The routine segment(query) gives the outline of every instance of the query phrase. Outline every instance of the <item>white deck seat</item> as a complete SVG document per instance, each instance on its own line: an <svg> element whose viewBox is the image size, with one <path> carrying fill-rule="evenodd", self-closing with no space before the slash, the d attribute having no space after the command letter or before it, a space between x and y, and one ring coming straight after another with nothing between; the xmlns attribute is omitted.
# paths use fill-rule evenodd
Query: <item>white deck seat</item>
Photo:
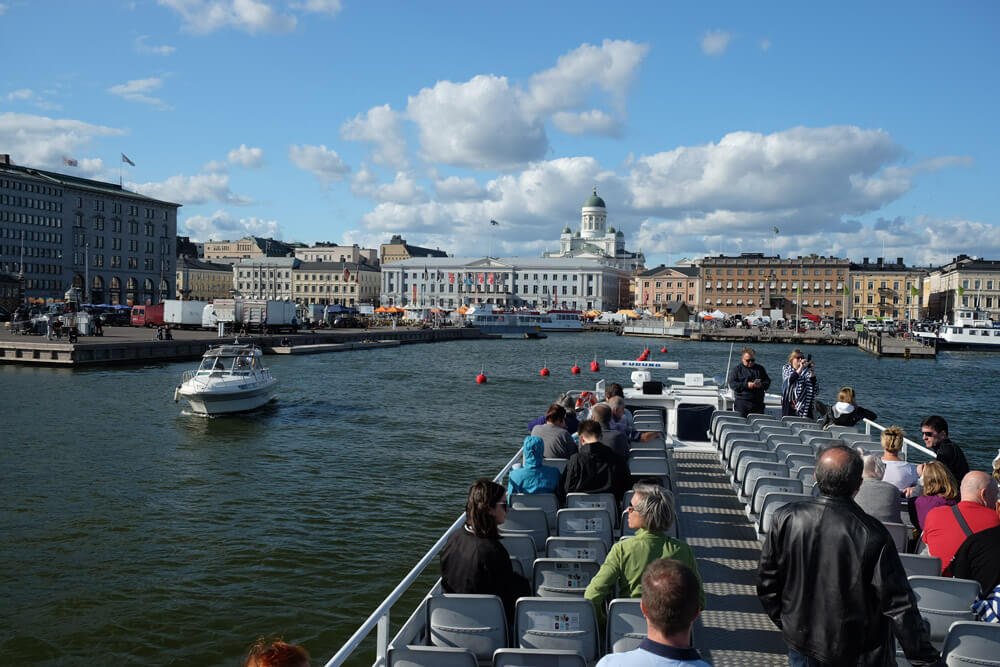
<svg viewBox="0 0 1000 667"><path fill-rule="evenodd" d="M427 607L427 623L430 645L440 647L462 648L472 652L478 661L485 662L491 659L495 650L507 646L507 627L505 609L499 597L493 595L442 594L429 596Z"/></svg>
<svg viewBox="0 0 1000 667"><path fill-rule="evenodd" d="M769 530L771 519L775 511L787 504L804 500L808 500L813 497L806 494L784 493L769 493L765 495L760 507L762 508L758 514L758 538L762 540Z"/></svg>
<svg viewBox="0 0 1000 667"><path fill-rule="evenodd" d="M630 449L630 458L660 458L667 459L667 453L665 449L661 448L648 448L640 445Z"/></svg>
<svg viewBox="0 0 1000 667"><path fill-rule="evenodd" d="M613 531L614 521L603 509L563 509L558 512L557 518L558 528L558 537L585 537L601 539L609 550L613 539Z"/></svg>
<svg viewBox="0 0 1000 667"><path fill-rule="evenodd" d="M760 422L769 422L780 423L779 418L769 414L754 413L747 416L747 423L752 424L750 425Z"/></svg>
<svg viewBox="0 0 1000 667"><path fill-rule="evenodd" d="M533 562L537 558L539 553L536 549L535 540L531 535L525 534L505 534L501 533L502 544L507 551L512 560L515 560L520 563L523 573L526 578L530 577L533 567Z"/></svg>
<svg viewBox="0 0 1000 667"><path fill-rule="evenodd" d="M592 560L602 564L609 551L603 540L597 538L552 536L547 539L545 557L552 558Z"/></svg>
<svg viewBox="0 0 1000 667"><path fill-rule="evenodd" d="M783 459L792 454L801 454L814 456L815 450L807 444L782 443L776 446L775 451L779 458L779 460Z"/></svg>
<svg viewBox="0 0 1000 667"><path fill-rule="evenodd" d="M500 535L528 535L534 540L536 552L540 552L544 549L545 541L549 535L548 522L544 512L538 509L521 509L511 508L508 512L504 523L499 526Z"/></svg>
<svg viewBox="0 0 1000 667"><path fill-rule="evenodd" d="M862 433L858 433L854 434L850 433L841 433L838 437L846 443L844 444L852 445L856 443L862 443L860 444L871 443L876 445L880 445L880 436L875 433L870 434Z"/></svg>
<svg viewBox="0 0 1000 667"><path fill-rule="evenodd" d="M770 449L775 449L782 444L803 444L800 438L795 435L772 435L767 436L766 441Z"/></svg>
<svg viewBox="0 0 1000 667"><path fill-rule="evenodd" d="M798 477L798 471L804 468L811 468L815 469L815 455L807 454L789 454L784 457L782 461L789 470L789 476Z"/></svg>
<svg viewBox="0 0 1000 667"><path fill-rule="evenodd" d="M740 501L746 503L749 501L749 496L757 479L764 477L784 477L788 476L788 468L781 463L760 461L753 461L747 465L738 495Z"/></svg>
<svg viewBox="0 0 1000 667"><path fill-rule="evenodd" d="M751 451L770 452L765 443L755 440L740 440L732 443L732 446L727 453L725 464L726 469L732 469L736 464L738 458L744 451Z"/></svg>
<svg viewBox="0 0 1000 667"><path fill-rule="evenodd" d="M595 560L587 560L571 558L545 558L535 559L532 582L535 595L539 597L565 597L582 598L586 587L599 570L600 564Z"/></svg>
<svg viewBox="0 0 1000 667"><path fill-rule="evenodd" d="M927 555L899 553L900 559L908 576L939 576L942 570L941 559ZM1000 647L998 647L998 654L1000 654Z"/></svg>
<svg viewBox="0 0 1000 667"><path fill-rule="evenodd" d="M745 423L746 421L738 412L734 411L717 410L712 413L710 420L710 428L713 429L720 420L725 419L741 420ZM639 412L638 410L634 413L634 415Z"/></svg>
<svg viewBox="0 0 1000 667"><path fill-rule="evenodd" d="M856 426L850 426L832 425L823 430L832 435L832 436L840 438L844 435L857 435L861 434Z"/></svg>
<svg viewBox="0 0 1000 667"><path fill-rule="evenodd" d="M815 465L804 465L796 469L795 473L796 477L805 483L809 479L815 481Z"/></svg>
<svg viewBox="0 0 1000 667"><path fill-rule="evenodd" d="M892 537L898 552L902 554L906 552L906 535L908 531L907 527L901 523L882 522Z"/></svg>
<svg viewBox="0 0 1000 667"><path fill-rule="evenodd" d="M546 494L513 494L507 499L510 506L516 509L539 509L545 512L548 523L550 533L554 533L555 527L556 513L559 508L559 502L555 494L548 493Z"/></svg>
<svg viewBox="0 0 1000 667"><path fill-rule="evenodd" d="M723 427L725 426L738 427L744 427L751 428L744 419L741 418L737 415L729 417L723 417L716 421L713 421L709 431L712 441L718 441L721 436Z"/></svg>
<svg viewBox="0 0 1000 667"><path fill-rule="evenodd" d="M807 428L798 430L796 434L804 444L810 437L822 437L826 438L831 437L826 431L818 428Z"/></svg>
<svg viewBox="0 0 1000 667"><path fill-rule="evenodd" d="M516 642L520 648L571 651L579 653L587 664L595 662L599 654L599 635L595 610L591 602L585 599L532 597L519 599L516 604L515 621L515 634Z"/></svg>
<svg viewBox="0 0 1000 667"><path fill-rule="evenodd" d="M720 460L726 468L729 466L734 448L740 445L750 445L758 448L762 450L768 450L767 444L757 439L748 435L750 434L741 434L748 437L733 438L727 441L721 453Z"/></svg>
<svg viewBox="0 0 1000 667"><path fill-rule="evenodd" d="M742 439L754 440L758 440L755 432L748 426L740 426L728 428L724 426L719 436L720 449L724 452L727 448L729 442Z"/></svg>
<svg viewBox="0 0 1000 667"><path fill-rule="evenodd" d="M793 436L791 429L785 426L772 425L772 423L764 422L757 422L754 426L759 438L762 440L767 440L770 435L782 435Z"/></svg>
<svg viewBox="0 0 1000 667"><path fill-rule="evenodd" d="M766 495L771 493L803 494L803 486L800 480L788 477L760 477L751 491L748 506L748 516L755 516L760 513Z"/></svg>
<svg viewBox="0 0 1000 667"><path fill-rule="evenodd" d="M1000 667L1000 624L966 621L960 621L952 624L949 628L941 654L949 667Z"/></svg>
<svg viewBox="0 0 1000 667"><path fill-rule="evenodd" d="M940 647L943 643L951 624L958 621L971 621L975 619L970 607L980 593L980 587L977 581L936 576L909 576L908 581L917 601L917 605L921 615L929 621L930 625L931 642Z"/></svg>
<svg viewBox="0 0 1000 667"><path fill-rule="evenodd" d="M432 647L423 646L408 646L404 647L393 647L388 650L387 663L389 667L478 667L478 662L475 656L472 652L462 648Z"/></svg>
<svg viewBox="0 0 1000 667"><path fill-rule="evenodd" d="M784 424L790 426L793 424L807 424L811 425L816 423L815 421L807 418L795 416L783 416L780 421Z"/></svg>
<svg viewBox="0 0 1000 667"><path fill-rule="evenodd" d="M619 514L619 509L617 501L613 493L567 493L565 508L571 508L604 509L611 516L616 518Z"/></svg>
<svg viewBox="0 0 1000 667"><path fill-rule="evenodd" d="M777 462L776 455L772 452L750 451L743 451L735 461L732 471L733 482L738 490L745 476L747 468L750 462L755 461L760 461Z"/></svg>
<svg viewBox="0 0 1000 667"><path fill-rule="evenodd" d="M668 478L670 473L669 468L669 464L666 458L656 457L634 457L628 460L629 473L634 478L654 478L658 480L663 479L662 485L669 488Z"/></svg>
<svg viewBox="0 0 1000 667"><path fill-rule="evenodd" d="M821 430L815 421L802 418L798 418L798 421L787 422L787 424L794 434L797 434L804 430Z"/></svg>
<svg viewBox="0 0 1000 667"><path fill-rule="evenodd" d="M809 437L804 443L810 446L816 454L817 453L827 448L838 445L844 444L842 440L838 438L833 438L817 436Z"/></svg>
<svg viewBox="0 0 1000 667"><path fill-rule="evenodd" d="M587 663L581 655L573 651L518 649L507 648L498 650L494 655L493 662L493 667L586 667Z"/></svg>
<svg viewBox="0 0 1000 667"><path fill-rule="evenodd" d="M611 653L620 653L636 649L647 634L647 627L646 620L640 608L640 600L633 598L617 598L612 600L608 608L607 637L607 645L606 652Z"/></svg>
<svg viewBox="0 0 1000 667"><path fill-rule="evenodd" d="M557 458L543 458L543 465L547 466L556 467L562 473L565 469L569 459Z"/></svg>

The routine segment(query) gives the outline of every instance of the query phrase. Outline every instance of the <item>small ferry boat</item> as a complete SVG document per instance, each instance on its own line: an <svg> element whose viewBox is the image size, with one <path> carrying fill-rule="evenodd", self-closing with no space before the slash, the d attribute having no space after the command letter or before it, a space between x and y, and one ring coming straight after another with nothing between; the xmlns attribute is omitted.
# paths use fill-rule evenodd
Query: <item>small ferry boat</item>
<svg viewBox="0 0 1000 667"><path fill-rule="evenodd" d="M989 317L987 312L977 309L955 309L952 322L941 325L937 332L914 332L914 336L922 341L932 345L936 343L939 350L961 350L1000 351L1000 329Z"/></svg>
<svg viewBox="0 0 1000 667"><path fill-rule="evenodd" d="M552 309L542 313L541 326L542 330L546 332L583 332L583 326L581 318L583 312L576 310L562 310Z"/></svg>
<svg viewBox="0 0 1000 667"><path fill-rule="evenodd" d="M523 338L528 334L540 334L542 330L542 324L546 317L536 312L503 311L494 309L493 304L477 304L469 308L466 314L466 319L472 326L480 329L485 334L498 334L505 337Z"/></svg>
<svg viewBox="0 0 1000 667"><path fill-rule="evenodd" d="M198 370L185 371L180 385L174 391L174 402L184 399L188 401L193 412L203 415L214 415L243 412L259 408L273 399L277 388L277 381L264 366L261 349L254 345L231 344L214 347L205 352Z"/></svg>

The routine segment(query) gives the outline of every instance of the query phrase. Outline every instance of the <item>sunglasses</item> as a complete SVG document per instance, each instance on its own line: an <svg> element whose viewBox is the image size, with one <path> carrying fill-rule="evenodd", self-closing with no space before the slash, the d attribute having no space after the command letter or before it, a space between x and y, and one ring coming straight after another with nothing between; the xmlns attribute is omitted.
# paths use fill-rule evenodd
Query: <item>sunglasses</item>
<svg viewBox="0 0 1000 667"><path fill-rule="evenodd" d="M509 506L508 502L504 501L498 501L500 502L496 503L497 505L502 507L505 511L509 511Z"/></svg>
<svg viewBox="0 0 1000 667"><path fill-rule="evenodd" d="M923 439L924 438L934 437L936 434L933 432L922 432Z"/></svg>

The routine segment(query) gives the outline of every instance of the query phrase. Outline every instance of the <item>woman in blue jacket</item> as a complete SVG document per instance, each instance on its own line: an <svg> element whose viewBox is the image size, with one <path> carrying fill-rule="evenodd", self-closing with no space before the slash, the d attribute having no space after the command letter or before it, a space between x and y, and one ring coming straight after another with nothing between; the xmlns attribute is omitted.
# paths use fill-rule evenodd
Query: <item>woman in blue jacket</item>
<svg viewBox="0 0 1000 667"><path fill-rule="evenodd" d="M559 481L560 475L559 468L543 465L544 455L544 441L538 436L527 436L523 442L524 463L522 467L511 471L507 490L508 499L515 493L531 494L554 493Z"/></svg>

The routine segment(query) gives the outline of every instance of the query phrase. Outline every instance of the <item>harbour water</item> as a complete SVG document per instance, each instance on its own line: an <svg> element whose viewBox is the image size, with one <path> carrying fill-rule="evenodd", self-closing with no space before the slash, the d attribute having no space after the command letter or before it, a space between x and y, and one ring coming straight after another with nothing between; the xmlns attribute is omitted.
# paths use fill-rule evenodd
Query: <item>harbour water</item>
<svg viewBox="0 0 1000 667"><path fill-rule="evenodd" d="M257 635L274 633L306 646L320 665L344 641L462 510L466 486L477 476L492 476L519 447L527 423L563 390L591 388L598 375L586 371L591 358L635 358L647 343L654 359L680 360L682 371L724 375L728 344L669 341L666 356L657 352L662 342L595 334L563 334L543 340L471 341L302 357L268 357L268 365L281 382L278 402L251 416L207 419L186 415L171 395L188 363L91 371L1 366L0 514L0 661L4 664L234 664ZM900 424L916 440L922 415L942 413L975 468L986 469L997 450L995 407L1000 400L1000 357L979 353L944 353L935 361L873 358L853 348L813 347L822 400L830 400L842 384L856 387L860 404L878 413L882 424ZM788 346L757 346L757 355L778 387ZM611 368L598 376L627 384L629 371ZM413 603L435 578L432 571L410 596ZM474 384L481 368L489 378L487 386ZM574 362L585 370L578 378L568 374ZM553 373L548 379L537 374L544 362ZM398 607L394 625L413 607Z"/></svg>

